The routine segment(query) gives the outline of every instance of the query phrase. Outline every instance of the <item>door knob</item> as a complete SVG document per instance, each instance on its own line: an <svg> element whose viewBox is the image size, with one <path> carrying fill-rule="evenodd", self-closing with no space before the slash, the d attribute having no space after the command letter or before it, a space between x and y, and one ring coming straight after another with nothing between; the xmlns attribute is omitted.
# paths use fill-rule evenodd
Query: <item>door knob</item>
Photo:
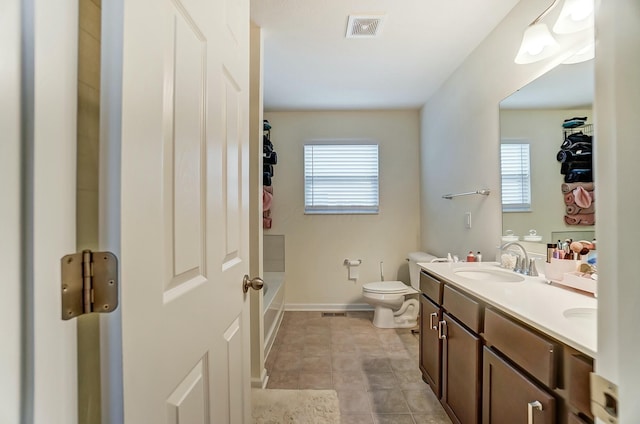
<svg viewBox="0 0 640 424"><path fill-rule="evenodd" d="M260 278L259 277L251 278L247 275L245 275L243 279L243 292L246 293L248 292L249 288L251 288L255 290L259 290L263 288L264 284L264 281Z"/></svg>

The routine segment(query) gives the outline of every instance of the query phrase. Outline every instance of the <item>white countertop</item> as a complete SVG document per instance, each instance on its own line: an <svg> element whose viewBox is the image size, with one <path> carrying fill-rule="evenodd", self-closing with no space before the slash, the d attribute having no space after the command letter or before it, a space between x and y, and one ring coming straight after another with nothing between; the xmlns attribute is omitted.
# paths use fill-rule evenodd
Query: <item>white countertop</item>
<svg viewBox="0 0 640 424"><path fill-rule="evenodd" d="M575 319L569 319L564 315L565 311L577 308L597 309L597 299L592 296L567 288L548 284L543 276L537 277L522 276L525 281L517 282L498 282L475 280L461 277L454 272L462 268L467 270L486 268L499 272L512 273L499 267L497 263L488 262L476 263L463 263L418 263L422 268L490 305L524 322L550 336L593 358L597 356L597 319L588 315L582 316L578 310Z"/></svg>

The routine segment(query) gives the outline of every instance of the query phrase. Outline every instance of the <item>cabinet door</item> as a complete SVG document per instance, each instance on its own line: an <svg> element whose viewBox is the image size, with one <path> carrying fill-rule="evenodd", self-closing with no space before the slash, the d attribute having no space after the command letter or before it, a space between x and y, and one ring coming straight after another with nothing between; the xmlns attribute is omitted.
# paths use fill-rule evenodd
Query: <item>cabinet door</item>
<svg viewBox="0 0 640 424"><path fill-rule="evenodd" d="M442 403L455 424L475 424L479 422L480 391L481 372L480 367L481 342L478 336L470 332L445 312L443 316L445 338L443 345L443 392Z"/></svg>
<svg viewBox="0 0 640 424"><path fill-rule="evenodd" d="M442 342L438 337L437 325L441 318L440 308L438 306L423 295L420 298L421 309L420 334L420 351L419 355L420 363L420 368L422 372L423 378L430 386L438 399L441 397L441 374Z"/></svg>
<svg viewBox="0 0 640 424"><path fill-rule="evenodd" d="M549 393L535 384L531 380L495 354L492 350L485 347L483 355L483 395L482 424L552 424L556 423L555 404L555 398ZM543 410L532 408L531 421L528 416L529 403L539 402Z"/></svg>

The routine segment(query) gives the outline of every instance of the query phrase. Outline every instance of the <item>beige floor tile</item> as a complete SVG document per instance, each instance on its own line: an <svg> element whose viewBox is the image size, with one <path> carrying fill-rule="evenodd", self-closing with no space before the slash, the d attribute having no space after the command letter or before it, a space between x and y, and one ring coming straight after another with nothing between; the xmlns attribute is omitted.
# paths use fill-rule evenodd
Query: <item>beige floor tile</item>
<svg viewBox="0 0 640 424"><path fill-rule="evenodd" d="M429 388L424 390L408 390L402 391L411 411L417 413L431 413L438 412L442 409L440 404Z"/></svg>
<svg viewBox="0 0 640 424"><path fill-rule="evenodd" d="M410 414L374 414L374 424L414 424L414 420Z"/></svg>
<svg viewBox="0 0 640 424"><path fill-rule="evenodd" d="M396 414L411 413L402 392L395 390L379 390L369 392L369 396L372 407L372 412L380 414Z"/></svg>
<svg viewBox="0 0 640 424"><path fill-rule="evenodd" d="M437 414L413 414L413 418L416 424L450 424L452 423L444 411Z"/></svg>
<svg viewBox="0 0 640 424"><path fill-rule="evenodd" d="M331 362L331 354L326 354L321 356L306 356L301 359L301 363L300 372L320 372L331 373L332 369Z"/></svg>
<svg viewBox="0 0 640 424"><path fill-rule="evenodd" d="M337 391L340 407L341 414L357 414L370 413L371 407L369 400L369 397L365 391Z"/></svg>
<svg viewBox="0 0 640 424"><path fill-rule="evenodd" d="M300 389L312 389L317 390L328 389L332 389L332 377L331 372L300 372L298 387Z"/></svg>
<svg viewBox="0 0 640 424"><path fill-rule="evenodd" d="M373 418L371 414L351 414L347 415L341 415L341 424L373 424Z"/></svg>

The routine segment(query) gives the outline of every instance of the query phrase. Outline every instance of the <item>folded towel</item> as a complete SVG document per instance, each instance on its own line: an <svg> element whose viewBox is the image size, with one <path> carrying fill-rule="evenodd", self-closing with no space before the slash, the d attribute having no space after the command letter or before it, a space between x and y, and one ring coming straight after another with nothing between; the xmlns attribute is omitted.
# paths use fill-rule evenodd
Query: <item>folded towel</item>
<svg viewBox="0 0 640 424"><path fill-rule="evenodd" d="M564 195L564 199L565 205L574 205L575 203L575 199L573 193L567 193Z"/></svg>
<svg viewBox="0 0 640 424"><path fill-rule="evenodd" d="M271 193L266 190L266 188L263 188L263 209L264 211L269 210L272 204L273 196Z"/></svg>
<svg viewBox="0 0 640 424"><path fill-rule="evenodd" d="M595 204L590 204L592 205L586 208L582 208L575 204L569 204L567 205L566 206L566 214L568 215L585 214L594 213L595 209Z"/></svg>
<svg viewBox="0 0 640 424"><path fill-rule="evenodd" d="M594 225L595 221L595 212L590 214L586 214L566 215L564 217L566 224L571 225Z"/></svg>
<svg viewBox="0 0 640 424"><path fill-rule="evenodd" d="M273 186L264 186L263 189L268 192L272 194L273 194Z"/></svg>
<svg viewBox="0 0 640 424"><path fill-rule="evenodd" d="M568 193L573 192L574 188L581 187L588 191L594 191L594 183L592 182L587 182L585 183L581 182L577 182L575 183L564 183L561 185L561 189L563 193Z"/></svg>
<svg viewBox="0 0 640 424"><path fill-rule="evenodd" d="M591 169L572 169L565 174L564 179L564 183L587 182L593 182L593 174Z"/></svg>
<svg viewBox="0 0 640 424"><path fill-rule="evenodd" d="M584 189L584 188L580 186L573 190L574 200L576 205L582 208L587 208L591 206L592 202L592 198L589 192Z"/></svg>

